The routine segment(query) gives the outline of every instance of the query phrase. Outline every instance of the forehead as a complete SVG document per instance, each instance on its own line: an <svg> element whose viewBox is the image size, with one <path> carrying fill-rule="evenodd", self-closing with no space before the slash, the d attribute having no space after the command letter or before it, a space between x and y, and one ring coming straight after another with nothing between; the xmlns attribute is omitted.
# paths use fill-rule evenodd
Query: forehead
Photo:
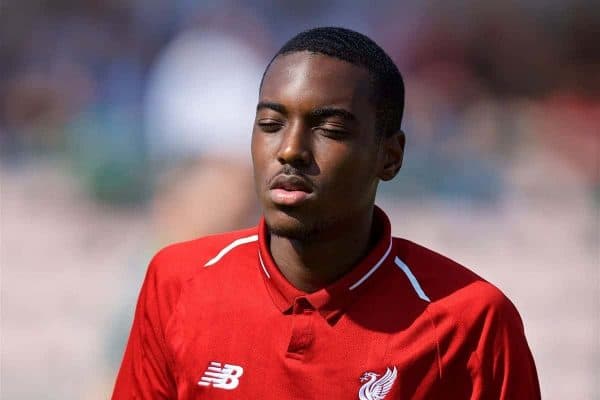
<svg viewBox="0 0 600 400"><path fill-rule="evenodd" d="M283 102L291 104L300 104L309 108L327 105L338 105L356 109L365 107L370 108L371 90L370 77L368 71L364 68L336 58L324 55L307 52L295 52L277 57L266 72L260 92L260 100Z"/></svg>

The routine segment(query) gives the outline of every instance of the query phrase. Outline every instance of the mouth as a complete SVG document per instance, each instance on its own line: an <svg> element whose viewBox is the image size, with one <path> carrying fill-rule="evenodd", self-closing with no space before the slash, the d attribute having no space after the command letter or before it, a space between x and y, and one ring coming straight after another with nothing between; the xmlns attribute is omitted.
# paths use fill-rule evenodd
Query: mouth
<svg viewBox="0 0 600 400"><path fill-rule="evenodd" d="M313 189L311 183L303 177L296 175L282 175L277 176L272 182L269 187L269 195L273 203L284 206L295 206L299 205L308 199L313 192Z"/></svg>

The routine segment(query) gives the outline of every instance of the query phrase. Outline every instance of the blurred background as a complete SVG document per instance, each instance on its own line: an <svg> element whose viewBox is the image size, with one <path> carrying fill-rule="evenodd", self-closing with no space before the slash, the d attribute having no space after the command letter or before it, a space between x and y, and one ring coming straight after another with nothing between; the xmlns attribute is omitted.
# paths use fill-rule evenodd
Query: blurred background
<svg viewBox="0 0 600 400"><path fill-rule="evenodd" d="M394 181L381 186L378 202L392 217L395 234L421 243L463 263L501 288L519 308L537 365L544 399L600 399L600 226L600 8L594 1L418 1L320 2L316 1L60 0L42 2L5 0L0 3L1 397L5 399L108 399L128 333L137 296L150 256L166 243L255 224L259 215L252 187L249 142L259 80L268 60L285 41L303 29L321 25L342 25L368 34L388 51L406 78L407 97L404 126L408 139L404 169Z"/></svg>

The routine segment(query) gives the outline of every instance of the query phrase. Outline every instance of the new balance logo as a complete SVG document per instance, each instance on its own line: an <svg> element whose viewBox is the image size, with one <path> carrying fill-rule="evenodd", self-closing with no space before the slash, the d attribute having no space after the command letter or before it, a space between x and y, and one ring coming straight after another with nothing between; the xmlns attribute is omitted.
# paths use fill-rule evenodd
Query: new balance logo
<svg viewBox="0 0 600 400"><path fill-rule="evenodd" d="M238 387L239 383L239 379L243 374L244 370L241 366L226 364L222 365L221 363L212 361L198 383L201 386L212 386L219 389L232 390Z"/></svg>

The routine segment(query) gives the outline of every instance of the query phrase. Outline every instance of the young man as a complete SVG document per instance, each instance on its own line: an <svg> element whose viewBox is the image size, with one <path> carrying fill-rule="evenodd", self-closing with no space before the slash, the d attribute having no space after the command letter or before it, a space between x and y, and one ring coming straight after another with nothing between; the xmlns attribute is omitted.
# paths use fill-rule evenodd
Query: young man
<svg viewBox="0 0 600 400"><path fill-rule="evenodd" d="M378 182L392 179L401 167L405 139L400 127L404 101L404 88L399 71L384 51L364 35L341 28L316 28L295 36L276 54L263 75L252 138L252 153L256 189L265 214L256 228L212 236L166 247L152 259L138 302L133 326L114 392L113 399L540 399L540 392L534 363L525 338L522 322L512 303L494 286L453 261L409 241L391 237L389 219L374 203Z"/></svg>

